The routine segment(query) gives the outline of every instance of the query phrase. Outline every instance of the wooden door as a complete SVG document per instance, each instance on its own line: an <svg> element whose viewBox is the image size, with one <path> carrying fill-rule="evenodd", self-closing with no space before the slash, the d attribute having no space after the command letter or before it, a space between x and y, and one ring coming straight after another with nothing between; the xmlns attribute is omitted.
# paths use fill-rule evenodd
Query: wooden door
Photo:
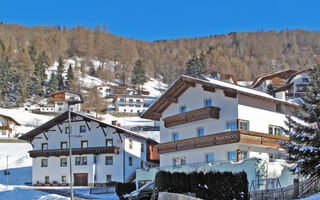
<svg viewBox="0 0 320 200"><path fill-rule="evenodd" d="M77 186L88 186L88 174L86 173L77 173L75 174L74 175L74 185Z"/></svg>

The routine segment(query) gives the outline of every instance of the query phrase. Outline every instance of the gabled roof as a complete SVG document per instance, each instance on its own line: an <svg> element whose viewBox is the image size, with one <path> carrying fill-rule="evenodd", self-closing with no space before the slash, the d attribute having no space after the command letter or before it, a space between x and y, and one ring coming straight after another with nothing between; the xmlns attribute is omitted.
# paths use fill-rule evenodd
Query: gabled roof
<svg viewBox="0 0 320 200"><path fill-rule="evenodd" d="M203 89L207 91L214 91L216 88L224 91L225 96L234 97L238 94L249 96L260 99L272 101L276 103L279 103L295 107L297 106L296 104L279 99L276 98L264 92L227 82L210 78L206 78L207 80L200 79L188 76L182 75L174 82L162 96L149 107L149 109L144 112L141 117L148 119L159 120L162 116L162 112L173 103L178 103L178 97L184 93L189 87L194 87L198 84L201 84Z"/></svg>
<svg viewBox="0 0 320 200"><path fill-rule="evenodd" d="M285 70L277 72L272 72L265 74L259 76L255 78L251 85L251 87L255 88L260 86L264 81L272 79L276 77L284 79L286 79L292 74L297 72L296 70L288 69L286 70Z"/></svg>
<svg viewBox="0 0 320 200"><path fill-rule="evenodd" d="M43 124L34 129L19 137L19 139L30 141L32 141L34 137L44 132L48 132L48 130L54 126L63 122L68 119L68 111L63 113ZM132 131L128 130L109 124L106 123L91 117L74 112L70 112L72 118L79 116L83 118L83 120L88 122L92 121L97 123L102 127L106 128L107 127L114 128L118 133L122 133L130 135L135 137L153 142L157 142L153 140L140 135Z"/></svg>
<svg viewBox="0 0 320 200"><path fill-rule="evenodd" d="M227 79L231 78L235 84L237 84L237 80L236 79L233 75L226 73L214 70L211 71L204 74L205 75L209 75L213 73L218 73L223 77L221 78Z"/></svg>
<svg viewBox="0 0 320 200"><path fill-rule="evenodd" d="M312 70L311 68L307 68L307 69L300 71L297 72L292 74L287 81L287 83L290 83L293 78L298 75L304 73L308 72Z"/></svg>
<svg viewBox="0 0 320 200"><path fill-rule="evenodd" d="M6 115L0 114L0 118L1 117L9 121L11 121L15 123L16 125L21 126L21 124L19 123L11 117Z"/></svg>

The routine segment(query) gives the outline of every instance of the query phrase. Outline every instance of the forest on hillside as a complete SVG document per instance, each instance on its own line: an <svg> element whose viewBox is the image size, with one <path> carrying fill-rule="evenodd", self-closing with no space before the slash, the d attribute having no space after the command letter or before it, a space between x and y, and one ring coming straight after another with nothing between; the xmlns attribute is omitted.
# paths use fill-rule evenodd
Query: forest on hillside
<svg viewBox="0 0 320 200"><path fill-rule="evenodd" d="M312 65L314 58L320 55L320 32L297 29L279 31L235 32L223 35L214 35L206 37L192 38L184 38L173 40L162 40L150 42L117 36L108 32L106 25L89 28L80 25L71 28L56 26L36 26L32 27L15 24L0 23L0 75L4 78L5 68L10 69L15 76L14 80L24 86L21 90L27 91L28 85L33 84L34 79L55 61L68 58L83 58L80 67L82 74L89 73L102 79L112 80L117 79L126 84L130 84L131 72L137 60L141 60L148 77L163 77L163 82L170 83L186 71L186 64L192 57L193 53L204 55L208 70L213 69L233 74L239 80L252 80L254 76L267 72L290 68L295 69L302 69ZM85 67L92 66L91 60L97 60L101 62L98 73ZM113 70L105 66L108 61L114 61L116 65ZM0 82L5 83L5 79Z"/></svg>

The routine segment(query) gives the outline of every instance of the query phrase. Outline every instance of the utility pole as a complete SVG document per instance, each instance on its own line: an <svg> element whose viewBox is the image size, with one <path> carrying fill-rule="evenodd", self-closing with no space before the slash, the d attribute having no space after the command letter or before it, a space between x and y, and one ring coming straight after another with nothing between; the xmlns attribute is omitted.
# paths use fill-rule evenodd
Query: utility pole
<svg viewBox="0 0 320 200"><path fill-rule="evenodd" d="M8 154L6 157L6 186L8 189L8 176L9 175L8 168L8 156L9 158Z"/></svg>
<svg viewBox="0 0 320 200"><path fill-rule="evenodd" d="M71 116L70 105L76 105L74 104L85 103L82 100L80 101L68 101L68 118L69 136L68 140L69 138L69 170L70 176L69 174L70 186L70 196L71 200L75 199L74 198L73 185L73 181L72 164L72 152L71 137L72 129L71 120Z"/></svg>

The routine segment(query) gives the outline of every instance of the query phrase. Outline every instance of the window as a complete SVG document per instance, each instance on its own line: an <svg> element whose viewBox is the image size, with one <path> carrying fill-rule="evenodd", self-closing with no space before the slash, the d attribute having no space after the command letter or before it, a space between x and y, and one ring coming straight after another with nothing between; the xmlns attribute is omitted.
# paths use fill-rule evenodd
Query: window
<svg viewBox="0 0 320 200"><path fill-rule="evenodd" d="M58 103L58 105L63 105L63 103Z"/></svg>
<svg viewBox="0 0 320 200"><path fill-rule="evenodd" d="M129 141L129 149L133 149L133 142L130 138Z"/></svg>
<svg viewBox="0 0 320 200"><path fill-rule="evenodd" d="M76 157L75 164L76 165L87 165L87 157Z"/></svg>
<svg viewBox="0 0 320 200"><path fill-rule="evenodd" d="M86 125L81 125L80 128L80 133L82 133L86 132Z"/></svg>
<svg viewBox="0 0 320 200"><path fill-rule="evenodd" d="M69 127L65 127L65 134L69 134Z"/></svg>
<svg viewBox="0 0 320 200"><path fill-rule="evenodd" d="M133 103L133 99L129 99L129 102L132 103Z"/></svg>
<svg viewBox="0 0 320 200"><path fill-rule="evenodd" d="M60 166L62 167L66 167L67 165L67 158L60 158Z"/></svg>
<svg viewBox="0 0 320 200"><path fill-rule="evenodd" d="M199 137L204 136L204 128L197 128L197 136Z"/></svg>
<svg viewBox="0 0 320 200"><path fill-rule="evenodd" d="M48 167L48 159L41 159L41 167Z"/></svg>
<svg viewBox="0 0 320 200"><path fill-rule="evenodd" d="M276 104L276 112L278 112L282 113L282 105L280 104Z"/></svg>
<svg viewBox="0 0 320 200"><path fill-rule="evenodd" d="M124 102L126 101L122 98L120 98L120 102Z"/></svg>
<svg viewBox="0 0 320 200"><path fill-rule="evenodd" d="M180 113L185 113L186 111L186 106L180 106Z"/></svg>
<svg viewBox="0 0 320 200"><path fill-rule="evenodd" d="M303 78L302 81L304 83L309 83L309 79L307 78Z"/></svg>
<svg viewBox="0 0 320 200"><path fill-rule="evenodd" d="M67 149L67 142L61 142L61 149Z"/></svg>
<svg viewBox="0 0 320 200"><path fill-rule="evenodd" d="M49 176L45 176L45 184L49 184L50 183Z"/></svg>
<svg viewBox="0 0 320 200"><path fill-rule="evenodd" d="M135 101L138 103L142 102L138 99Z"/></svg>
<svg viewBox="0 0 320 200"><path fill-rule="evenodd" d="M106 146L109 147L113 146L113 139L106 139Z"/></svg>
<svg viewBox="0 0 320 200"><path fill-rule="evenodd" d="M229 161L233 161L237 160L237 152L235 151L231 151L233 152L228 152L228 159Z"/></svg>
<svg viewBox="0 0 320 200"><path fill-rule="evenodd" d="M240 126L240 130L249 130L249 121L241 120L240 120L239 124Z"/></svg>
<svg viewBox="0 0 320 200"><path fill-rule="evenodd" d="M268 133L273 135L277 135L281 136L282 134L282 128L278 126L270 125L269 124Z"/></svg>
<svg viewBox="0 0 320 200"><path fill-rule="evenodd" d="M248 155L247 151L241 151L240 154L240 160L246 159L248 156Z"/></svg>
<svg viewBox="0 0 320 200"><path fill-rule="evenodd" d="M140 163L141 166L140 166L142 170L144 167L144 161L142 159Z"/></svg>
<svg viewBox="0 0 320 200"><path fill-rule="evenodd" d="M106 176L106 180L107 182L111 182L112 180L112 175L111 174L107 174Z"/></svg>
<svg viewBox="0 0 320 200"><path fill-rule="evenodd" d="M145 144L141 143L141 152L144 152L144 145Z"/></svg>
<svg viewBox="0 0 320 200"><path fill-rule="evenodd" d="M172 141L178 141L179 140L178 133L172 133Z"/></svg>
<svg viewBox="0 0 320 200"><path fill-rule="evenodd" d="M179 166L187 164L186 163L186 158L184 157L180 157L178 158L173 158L173 166L175 167Z"/></svg>
<svg viewBox="0 0 320 200"><path fill-rule="evenodd" d="M62 110L62 108L59 108L60 113Z"/></svg>
<svg viewBox="0 0 320 200"><path fill-rule="evenodd" d="M66 181L66 176L61 176L61 182L65 183Z"/></svg>
<svg viewBox="0 0 320 200"><path fill-rule="evenodd" d="M206 154L206 162L213 162L214 160L214 154L212 153L208 154Z"/></svg>
<svg viewBox="0 0 320 200"><path fill-rule="evenodd" d="M88 148L88 141L86 140L82 141L81 142L81 148Z"/></svg>
<svg viewBox="0 0 320 200"><path fill-rule="evenodd" d="M212 105L212 100L210 99L206 99L205 102L205 107L213 106Z"/></svg>
<svg viewBox="0 0 320 200"><path fill-rule="evenodd" d="M105 165L113 165L113 156L106 156L105 159Z"/></svg>
<svg viewBox="0 0 320 200"><path fill-rule="evenodd" d="M227 130L230 131L237 130L237 121L235 120L233 121L231 121L227 122Z"/></svg>
<svg viewBox="0 0 320 200"><path fill-rule="evenodd" d="M42 143L42 150L48 150L48 143Z"/></svg>
<svg viewBox="0 0 320 200"><path fill-rule="evenodd" d="M133 164L133 159L130 155L129 160L129 166L132 166Z"/></svg>

